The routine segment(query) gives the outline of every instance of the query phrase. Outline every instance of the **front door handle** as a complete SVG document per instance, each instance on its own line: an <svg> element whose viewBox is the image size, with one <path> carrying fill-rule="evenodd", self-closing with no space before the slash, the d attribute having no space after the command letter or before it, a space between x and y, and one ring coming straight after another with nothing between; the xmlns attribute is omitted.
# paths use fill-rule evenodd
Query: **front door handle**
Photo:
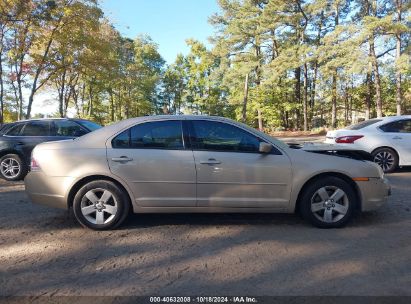
<svg viewBox="0 0 411 304"><path fill-rule="evenodd" d="M215 160L217 159L210 158L210 159L202 161L200 161L200 164L205 164L210 165L221 164L221 161Z"/></svg>
<svg viewBox="0 0 411 304"><path fill-rule="evenodd" d="M395 136L395 137L392 138L394 139L401 139L403 138L399 136Z"/></svg>
<svg viewBox="0 0 411 304"><path fill-rule="evenodd" d="M119 162L123 163L124 162L128 162L134 160L131 158L129 158L125 156L120 156L122 157L115 157L111 159L111 160L115 162Z"/></svg>

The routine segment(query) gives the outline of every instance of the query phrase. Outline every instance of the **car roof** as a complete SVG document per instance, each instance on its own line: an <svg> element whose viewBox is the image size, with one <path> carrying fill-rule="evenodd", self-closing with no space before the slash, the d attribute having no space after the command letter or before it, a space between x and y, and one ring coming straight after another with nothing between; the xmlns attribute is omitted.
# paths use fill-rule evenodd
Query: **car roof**
<svg viewBox="0 0 411 304"><path fill-rule="evenodd" d="M11 124L18 123L23 123L33 121L39 121L56 120L85 120L86 122L86 119L78 118L34 118L32 119L28 119L20 120L13 122L9 123Z"/></svg>
<svg viewBox="0 0 411 304"><path fill-rule="evenodd" d="M411 115L401 115L397 116L398 115L394 116L388 116L380 118L375 118L378 119L379 119L385 122L390 121L392 121L404 119L411 119Z"/></svg>
<svg viewBox="0 0 411 304"><path fill-rule="evenodd" d="M145 116L126 119L99 129L75 139L87 144L88 147L100 147L104 144L105 145L106 140L111 137L138 123L159 121L164 120L202 120L226 122L233 125L240 127L268 141L277 143L277 147L287 147L285 144L274 138L266 134L237 121L227 118L218 116L196 115L156 115L152 116Z"/></svg>

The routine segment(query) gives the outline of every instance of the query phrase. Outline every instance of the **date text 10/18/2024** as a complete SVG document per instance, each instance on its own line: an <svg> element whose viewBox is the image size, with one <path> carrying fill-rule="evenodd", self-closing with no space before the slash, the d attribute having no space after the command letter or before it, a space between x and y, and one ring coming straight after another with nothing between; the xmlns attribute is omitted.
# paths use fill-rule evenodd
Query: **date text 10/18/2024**
<svg viewBox="0 0 411 304"><path fill-rule="evenodd" d="M174 296L170 297L150 297L150 303L256 303L258 302L256 298L252 297L235 296L229 297L211 297L205 296L189 297L191 296L177 297Z"/></svg>

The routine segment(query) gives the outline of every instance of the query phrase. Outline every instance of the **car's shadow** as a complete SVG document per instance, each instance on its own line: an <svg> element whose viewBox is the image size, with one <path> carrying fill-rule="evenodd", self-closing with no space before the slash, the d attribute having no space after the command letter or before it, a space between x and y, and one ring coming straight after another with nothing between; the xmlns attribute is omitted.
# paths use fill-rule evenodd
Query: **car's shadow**
<svg viewBox="0 0 411 304"><path fill-rule="evenodd" d="M244 213L216 213L183 213L175 214L165 213L163 214L130 214L127 220L120 229L128 229L149 227L162 226L182 226L186 225L191 226L240 226L249 226L253 225L262 226L274 225L283 226L297 225L295 226L307 225L297 214L282 214Z"/></svg>
<svg viewBox="0 0 411 304"><path fill-rule="evenodd" d="M407 172L407 173L411 172L411 166L404 166L399 168L394 172L392 173L398 173ZM389 177L389 174L388 175Z"/></svg>

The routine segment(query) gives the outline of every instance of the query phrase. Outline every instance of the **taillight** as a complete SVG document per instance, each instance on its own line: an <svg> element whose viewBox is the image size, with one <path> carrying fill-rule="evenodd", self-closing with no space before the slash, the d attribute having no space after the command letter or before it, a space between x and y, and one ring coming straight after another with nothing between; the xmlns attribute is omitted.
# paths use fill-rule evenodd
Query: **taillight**
<svg viewBox="0 0 411 304"><path fill-rule="evenodd" d="M355 142L357 140L364 137L363 135L354 135L352 136L344 136L336 138L335 141L337 143L347 143L351 144Z"/></svg>
<svg viewBox="0 0 411 304"><path fill-rule="evenodd" d="M36 160L32 155L31 159L30 168L31 171L37 171L41 170L41 169Z"/></svg>

